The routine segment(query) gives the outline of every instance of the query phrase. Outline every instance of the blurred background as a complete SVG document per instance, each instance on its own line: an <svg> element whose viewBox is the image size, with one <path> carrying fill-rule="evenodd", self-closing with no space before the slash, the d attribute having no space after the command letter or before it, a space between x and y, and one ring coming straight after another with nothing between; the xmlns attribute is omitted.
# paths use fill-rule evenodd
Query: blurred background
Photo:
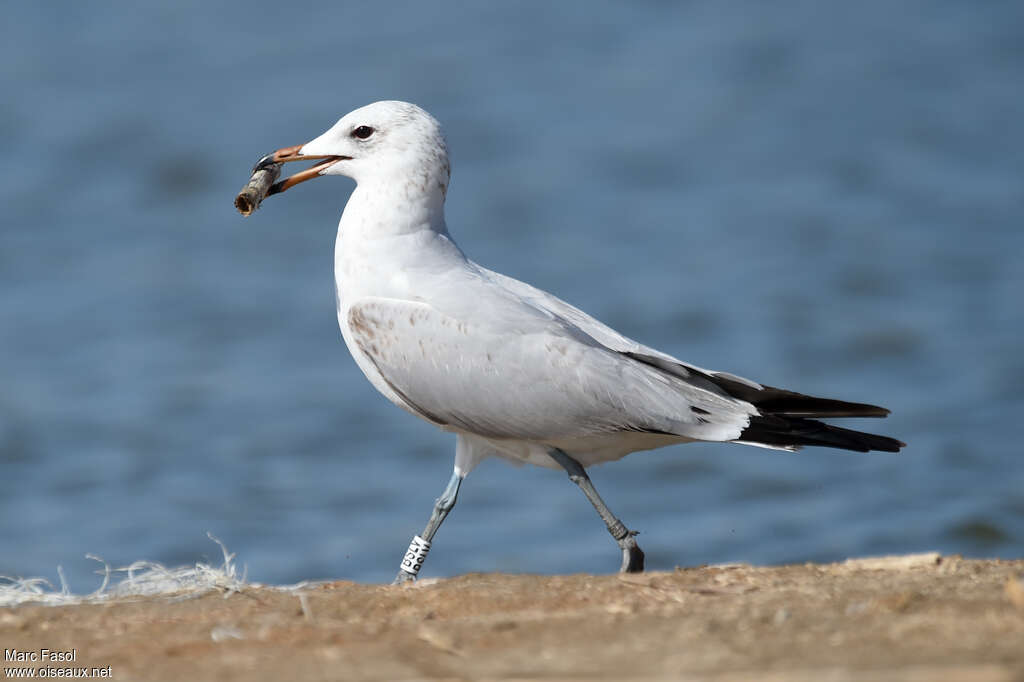
<svg viewBox="0 0 1024 682"><path fill-rule="evenodd" d="M553 292L627 334L688 361L808 393L885 405L893 416L855 425L908 441L904 453L863 455L818 449L789 454L731 445L696 444L637 454L590 472L604 498L639 536L651 569L716 562L795 562L931 550L992 558L1024 555L1024 463L1017 426L1024 411L1024 229L1024 4L1017 2L847 2L515 3L501 8L405 3L274 2L149 4L13 3L0 26L0 127L6 159L0 173L0 575L55 577L60 564L76 593L99 585L90 552L119 567L141 558L176 565L221 559L207 531L222 539L255 581L277 583L329 578L387 582L450 475L455 439L393 407L364 380L341 341L335 318L332 264L336 222L353 184L341 177L304 184L243 220L231 204L255 160L270 150L311 140L349 110L378 99L413 100L443 121L454 165L447 217L452 233L475 261ZM471 474L423 572L437 577L472 571L613 572L620 555L583 495L560 473L490 460Z"/></svg>

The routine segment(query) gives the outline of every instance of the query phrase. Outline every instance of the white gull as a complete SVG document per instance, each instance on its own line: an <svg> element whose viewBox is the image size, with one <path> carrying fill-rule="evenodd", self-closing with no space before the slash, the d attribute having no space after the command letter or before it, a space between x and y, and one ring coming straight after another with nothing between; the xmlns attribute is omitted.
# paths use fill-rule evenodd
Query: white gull
<svg viewBox="0 0 1024 682"><path fill-rule="evenodd" d="M633 341L551 294L485 268L468 259L448 232L443 210L451 171L440 124L424 110L406 102L382 101L354 110L310 143L279 150L260 163L317 160L316 165L274 185L272 195L322 174L347 176L357 181L339 222L335 254L337 312L343 338L357 364L376 389L401 408L456 435L455 469L422 534L415 537L402 561L396 583L416 578L438 528L454 505L461 482L482 459L491 456L565 470L593 504L623 552L622 571L642 571L644 558L632 532L608 510L585 471L587 466L620 458L632 452L692 441L726 441L784 450L810 445L861 451L898 451L904 444L892 438L840 428L816 420L831 417L883 417L889 411L872 405L817 398L767 386L731 374L699 368Z"/></svg>

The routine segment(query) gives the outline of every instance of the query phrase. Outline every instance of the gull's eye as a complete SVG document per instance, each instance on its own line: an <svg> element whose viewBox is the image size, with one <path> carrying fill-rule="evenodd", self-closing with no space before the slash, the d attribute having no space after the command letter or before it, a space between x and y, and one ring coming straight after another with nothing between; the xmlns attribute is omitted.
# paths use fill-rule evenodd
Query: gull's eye
<svg viewBox="0 0 1024 682"><path fill-rule="evenodd" d="M370 137L374 132L374 128L365 125L361 125L353 130L351 134L353 137L361 139L366 139Z"/></svg>

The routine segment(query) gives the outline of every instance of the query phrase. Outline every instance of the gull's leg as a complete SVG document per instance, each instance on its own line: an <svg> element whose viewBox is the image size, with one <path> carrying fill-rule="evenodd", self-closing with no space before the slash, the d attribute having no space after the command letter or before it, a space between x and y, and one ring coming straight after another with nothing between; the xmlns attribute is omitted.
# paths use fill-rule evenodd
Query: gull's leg
<svg viewBox="0 0 1024 682"><path fill-rule="evenodd" d="M400 569L393 583L397 585L415 579L429 551L432 539L450 511L455 505L459 489L464 476L456 469L443 493L436 501L429 520L421 536L414 537L400 565Z"/></svg>
<svg viewBox="0 0 1024 682"><path fill-rule="evenodd" d="M577 484L605 523L609 532L623 551L623 560L619 572L626 573L642 572L644 568L644 554L635 540L636 531L630 531L608 508L596 490L581 464L563 451L553 447L548 453L555 461L567 471L570 480Z"/></svg>

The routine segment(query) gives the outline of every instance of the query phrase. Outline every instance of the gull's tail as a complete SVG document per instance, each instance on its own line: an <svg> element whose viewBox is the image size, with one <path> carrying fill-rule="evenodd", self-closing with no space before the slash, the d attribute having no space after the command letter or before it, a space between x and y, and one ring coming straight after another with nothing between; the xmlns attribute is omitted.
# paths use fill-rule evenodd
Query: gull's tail
<svg viewBox="0 0 1024 682"><path fill-rule="evenodd" d="M721 391L732 397L752 404L758 412L734 442L777 449L795 450L803 446L822 446L863 452L876 451L898 452L905 444L897 439L833 426L817 420L822 418L867 417L886 417L890 410L874 405L815 397L756 383L727 373L704 370L691 366L642 353L622 352L627 356L705 389Z"/></svg>
<svg viewBox="0 0 1024 682"><path fill-rule="evenodd" d="M733 395L750 402L757 408L760 414L752 418L748 426L736 441L775 448L796 449L804 445L829 447L863 452L876 451L898 452L906 444L894 438L832 426L814 418L886 417L890 410L874 405L814 397L768 386L755 389L715 376L716 383Z"/></svg>
<svg viewBox="0 0 1024 682"><path fill-rule="evenodd" d="M890 410L878 406L810 396L769 386L751 385L727 374L715 373L705 376L730 395L749 402L758 409L759 415L752 417L749 424L735 441L754 445L791 450L804 446L820 446L864 452L875 451L898 452L906 444L894 438L833 426L816 420L823 418L839 418L886 417Z"/></svg>
<svg viewBox="0 0 1024 682"><path fill-rule="evenodd" d="M773 415L760 415L752 418L749 425L735 442L759 445L774 448L795 449L805 445L837 448L862 452L878 451L897 452L906 444L894 438L833 426L813 419L798 417L788 417ZM854 415L841 415L831 414L827 416L865 416L860 414Z"/></svg>

